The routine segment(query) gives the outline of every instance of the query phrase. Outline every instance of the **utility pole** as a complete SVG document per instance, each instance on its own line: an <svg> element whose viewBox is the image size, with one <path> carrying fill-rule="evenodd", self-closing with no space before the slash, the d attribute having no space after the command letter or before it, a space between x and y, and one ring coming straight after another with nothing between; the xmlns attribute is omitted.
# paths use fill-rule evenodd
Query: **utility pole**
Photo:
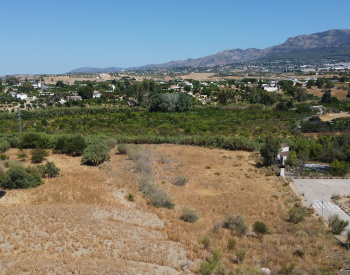
<svg viewBox="0 0 350 275"><path fill-rule="evenodd" d="M20 108L18 109L18 113L19 127L19 133L22 133L22 128L21 117Z"/></svg>

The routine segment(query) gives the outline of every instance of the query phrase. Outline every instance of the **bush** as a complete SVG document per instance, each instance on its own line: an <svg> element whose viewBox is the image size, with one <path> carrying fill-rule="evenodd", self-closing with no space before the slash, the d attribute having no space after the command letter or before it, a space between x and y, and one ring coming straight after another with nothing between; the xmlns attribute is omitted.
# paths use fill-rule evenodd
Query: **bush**
<svg viewBox="0 0 350 275"><path fill-rule="evenodd" d="M10 147L10 143L6 140L2 139L1 141L0 139L0 153L6 152L9 148Z"/></svg>
<svg viewBox="0 0 350 275"><path fill-rule="evenodd" d="M203 248L205 249L209 249L211 243L211 239L207 236L202 237L204 238L199 239L199 243L202 244L203 244Z"/></svg>
<svg viewBox="0 0 350 275"><path fill-rule="evenodd" d="M345 229L349 224L349 221L347 221L341 220L337 214L333 215L331 215L328 219L328 223L332 230L332 233L336 235L340 235Z"/></svg>
<svg viewBox="0 0 350 275"><path fill-rule="evenodd" d="M246 224L246 220L244 216L239 214L237 215L232 215L228 216L224 222L224 228L225 228L236 231L240 236L242 236L246 235L248 231L248 227Z"/></svg>
<svg viewBox="0 0 350 275"><path fill-rule="evenodd" d="M118 144L118 147L117 147L119 154L126 155L127 153L127 145L125 144Z"/></svg>
<svg viewBox="0 0 350 275"><path fill-rule="evenodd" d="M23 134L22 135L20 141L19 147L22 148L48 148L53 145L52 144L50 138L47 134L41 133L28 132Z"/></svg>
<svg viewBox="0 0 350 275"><path fill-rule="evenodd" d="M293 252L293 255L297 256L302 257L304 256L304 252L300 249L297 249L297 250Z"/></svg>
<svg viewBox="0 0 350 275"><path fill-rule="evenodd" d="M87 144L83 136L79 135L71 137L63 137L59 138L54 148L55 151L60 153L78 156L82 155L84 151L87 147Z"/></svg>
<svg viewBox="0 0 350 275"><path fill-rule="evenodd" d="M134 202L135 200L135 195L130 193L130 194L127 195L128 202L129 201Z"/></svg>
<svg viewBox="0 0 350 275"><path fill-rule="evenodd" d="M175 206L175 204L172 197L171 197L167 194L159 187L154 183L152 177L148 175L145 175L140 179L139 184L140 190L144 195L144 196L150 200L150 204L155 207L160 208L164 208L173 209Z"/></svg>
<svg viewBox="0 0 350 275"><path fill-rule="evenodd" d="M289 208L288 215L288 220L294 224L296 224L302 221L303 221L304 217L304 212L302 208L295 206L290 209Z"/></svg>
<svg viewBox="0 0 350 275"><path fill-rule="evenodd" d="M21 150L19 154L17 155L18 159L25 160L25 158L29 157L28 156L25 152Z"/></svg>
<svg viewBox="0 0 350 275"><path fill-rule="evenodd" d="M222 253L219 249L215 249L210 256L206 258L206 259L204 262L200 263L200 268L199 273L204 275L217 274L217 275L221 274L225 274L225 272L224 268L221 264Z"/></svg>
<svg viewBox="0 0 350 275"><path fill-rule="evenodd" d="M26 170L24 167L17 164L12 166L8 169L6 173L0 173L1 174L0 183L1 187L7 189L13 189L26 188L35 187L43 183L39 171L35 168L28 167Z"/></svg>
<svg viewBox="0 0 350 275"><path fill-rule="evenodd" d="M92 144L94 145L89 145L84 151L81 161L82 164L96 166L102 163L107 160L109 160L109 152L110 148L106 145L104 144Z"/></svg>
<svg viewBox="0 0 350 275"><path fill-rule="evenodd" d="M32 163L41 163L48 154L44 149L38 148L33 150L32 151L32 155L31 159Z"/></svg>
<svg viewBox="0 0 350 275"><path fill-rule="evenodd" d="M178 177L177 175L173 184L177 186L184 186L188 181L187 177L183 175L178 175Z"/></svg>
<svg viewBox="0 0 350 275"><path fill-rule="evenodd" d="M265 223L258 221L256 221L253 226L253 229L255 233L260 234L266 234L268 233L268 229Z"/></svg>
<svg viewBox="0 0 350 275"><path fill-rule="evenodd" d="M5 160L8 158L6 154L0 154L0 160L4 161Z"/></svg>
<svg viewBox="0 0 350 275"><path fill-rule="evenodd" d="M227 247L229 250L233 250L235 248L236 244L236 240L233 238L229 238L228 241Z"/></svg>
<svg viewBox="0 0 350 275"><path fill-rule="evenodd" d="M60 169L53 163L55 162L48 162L44 165L38 165L37 168L41 175L41 177L49 177L47 178L57 177L59 174Z"/></svg>
<svg viewBox="0 0 350 275"><path fill-rule="evenodd" d="M197 211L192 209L186 208L184 208L180 217L180 219L186 222L194 223L199 219Z"/></svg>
<svg viewBox="0 0 350 275"><path fill-rule="evenodd" d="M236 258L238 263L244 262L243 261L244 259L246 254L246 250L245 249L241 249L237 251L236 254Z"/></svg>

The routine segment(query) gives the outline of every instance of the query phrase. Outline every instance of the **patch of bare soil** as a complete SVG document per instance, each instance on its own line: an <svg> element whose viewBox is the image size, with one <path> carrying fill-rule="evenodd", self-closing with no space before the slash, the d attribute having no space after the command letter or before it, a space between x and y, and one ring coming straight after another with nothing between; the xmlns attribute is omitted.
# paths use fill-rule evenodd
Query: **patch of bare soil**
<svg viewBox="0 0 350 275"><path fill-rule="evenodd" d="M43 273L71 273L94 274L98 273L149 274L178 274L182 265L192 265L187 257L187 253L182 244L171 240L163 230L165 222L156 215L142 210L143 205L147 206L142 197L138 197L136 202L128 202L123 184L134 184L136 176L128 162L124 163L124 158L115 160L115 169L116 175L109 175L97 167L80 166L80 159L62 155L50 155L47 160L53 161L61 170L61 176L53 179L46 179L44 184L34 189L22 190L7 190L7 194L0 201L0 274ZM17 159L18 150L11 150L6 153L13 160ZM121 177L117 174L125 169L125 176ZM31 151L27 150L28 156Z"/></svg>
<svg viewBox="0 0 350 275"><path fill-rule="evenodd" d="M343 118L350 117L350 114L347 112L342 112L340 113L331 113L323 114L319 116L322 121L330 121L337 118Z"/></svg>
<svg viewBox="0 0 350 275"><path fill-rule="evenodd" d="M331 89L326 89L331 91L332 96L337 98L340 99L345 99L347 98L348 88L348 84L335 84L333 88ZM322 98L323 94L323 93L322 89L318 89L316 86L312 86L311 89L306 90L313 95Z"/></svg>
<svg viewBox="0 0 350 275"><path fill-rule="evenodd" d="M274 275L285 266L295 263L297 273L308 274L326 267L333 269L341 268L348 256L337 244L322 224L307 216L303 222L295 225L287 221L288 211L298 200L287 186L268 169L256 167L256 153L237 152L188 146L166 145L139 146L151 151L150 159L156 184L175 199L175 209L153 208L139 191L137 183L140 176L128 156L116 154L116 149L112 152L110 161L98 167L80 166L80 159L61 155L52 155L47 158L61 168L61 177L46 180L44 185L29 190L10 190L0 202L0 273L16 274L23 273L79 273L169 274L197 272L199 266L214 250L219 249L223 256L221 261L227 273L239 271L243 274L258 274L261 267L268 267ZM222 227L222 223L229 214L241 214L246 216L249 234L242 237L231 231ZM183 207L189 207L198 211L199 219L196 223L186 223L180 219ZM254 221L262 221L268 226L270 234L257 236L253 231ZM185 186L177 186L173 184L178 176L186 177L188 181ZM199 240L205 236L211 240L209 248L205 249ZM228 241L232 237L238 242L233 249L228 249ZM238 263L236 254L244 250L246 255ZM6 154L16 160L17 150L11 150ZM135 195L135 201L126 200L128 194ZM301 257L294 253L298 248L305 254Z"/></svg>

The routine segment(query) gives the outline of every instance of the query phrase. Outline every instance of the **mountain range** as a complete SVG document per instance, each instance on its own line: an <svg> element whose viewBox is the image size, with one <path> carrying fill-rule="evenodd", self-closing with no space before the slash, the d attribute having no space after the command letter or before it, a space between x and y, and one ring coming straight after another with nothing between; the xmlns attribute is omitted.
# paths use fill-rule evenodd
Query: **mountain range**
<svg viewBox="0 0 350 275"><path fill-rule="evenodd" d="M211 55L195 59L190 58L186 60L173 61L161 64L152 64L138 67L126 68L113 67L103 68L98 68L86 67L73 70L69 73L87 73L110 72L117 72L123 70L136 70L159 69L165 69L177 67L188 67L211 66L229 64L265 59L305 58L329 58L350 57L350 29L333 29L328 31L307 35L302 35L289 38L282 44L262 49L249 48L244 50L242 49L227 49Z"/></svg>

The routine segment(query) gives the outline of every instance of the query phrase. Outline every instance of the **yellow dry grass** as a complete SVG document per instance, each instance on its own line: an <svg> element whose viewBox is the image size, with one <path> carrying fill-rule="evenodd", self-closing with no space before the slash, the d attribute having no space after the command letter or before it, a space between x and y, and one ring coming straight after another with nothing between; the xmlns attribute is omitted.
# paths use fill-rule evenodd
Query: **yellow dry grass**
<svg viewBox="0 0 350 275"><path fill-rule="evenodd" d="M301 273L310 274L314 268L326 266L340 268L348 256L346 251L338 246L320 223L309 217L301 224L294 225L286 221L287 211L298 200L277 176L266 176L272 173L265 168L257 169L254 153L229 151L188 146L166 145L146 145L152 153L150 159L157 184L175 199L176 206L173 210L151 207L138 190L137 181L140 176L127 156L111 153L111 160L99 167L80 166L80 159L61 155L51 155L47 158L61 168L61 176L55 179L47 179L44 185L31 190L11 190L0 202L0 259L0 273L21 273L78 272L86 274L99 273L136 273L171 274L181 271L180 266L186 264L194 272L198 267L199 262L205 259L213 249L220 248L224 255L222 260L228 271L235 271L241 266L234 263L235 253L242 248L247 251L243 264L254 268L269 267L275 275L285 264L295 263ZM251 232L254 221L262 221L270 228L271 234L260 237L250 234L242 238L225 229L218 227L214 230L215 225L223 221L230 214L244 214ZM198 210L199 220L193 224L183 222L179 217L184 206ZM205 236L211 237L212 242L210 250L205 250L197 240ZM187 177L188 182L184 187L171 184L178 174ZM227 250L227 240L232 237L238 241L234 251ZM130 193L135 194L136 202L129 202L125 196ZM301 258L292 254L297 249L302 249L305 255ZM6 153L14 160L18 152L12 149Z"/></svg>
<svg viewBox="0 0 350 275"><path fill-rule="evenodd" d="M350 114L347 112L343 112L341 113L331 113L323 114L319 116L322 121L330 121L337 118L343 118L350 117Z"/></svg>

